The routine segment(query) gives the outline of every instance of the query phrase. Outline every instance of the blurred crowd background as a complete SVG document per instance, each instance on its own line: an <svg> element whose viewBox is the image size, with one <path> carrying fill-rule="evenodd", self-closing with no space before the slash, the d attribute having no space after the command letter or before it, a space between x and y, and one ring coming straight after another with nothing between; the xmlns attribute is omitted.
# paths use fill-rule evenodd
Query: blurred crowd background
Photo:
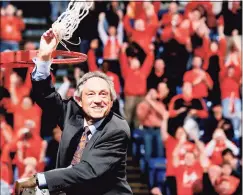
<svg viewBox="0 0 243 195"><path fill-rule="evenodd" d="M241 194L242 148L241 144L242 136L241 131L242 125L242 79L242 57L242 1L223 2L215 1L182 1L152 1L128 2L112 1L106 2L96 1L88 14L82 21L72 37L71 42L77 43L80 36L81 44L77 46L67 43L68 49L88 54L87 62L76 65L52 65L52 77L53 83L63 99L72 98L77 82L87 71L102 71L112 78L118 98L113 107L113 111L125 117L131 128L132 142L128 154L139 167L141 175L140 181L147 184L150 194L159 195L190 195L194 194L221 195ZM31 93L31 79L30 74L34 68L1 68L0 79L0 143L1 195L11 194L13 184L16 179L30 176L37 172L54 169L57 151L62 132L58 126L45 123L48 113L43 113L37 105L32 100ZM13 1L5 1L1 3L0 34L0 48L1 52L38 49L40 37L67 7L68 1L25 2ZM66 50L60 45L58 49Z"/></svg>

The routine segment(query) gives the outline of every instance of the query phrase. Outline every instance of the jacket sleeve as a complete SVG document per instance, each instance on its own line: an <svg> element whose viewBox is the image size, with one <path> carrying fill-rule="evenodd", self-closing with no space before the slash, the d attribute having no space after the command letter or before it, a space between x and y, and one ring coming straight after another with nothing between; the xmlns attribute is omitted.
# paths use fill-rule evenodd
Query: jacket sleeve
<svg viewBox="0 0 243 195"><path fill-rule="evenodd" d="M51 171L44 172L49 191L51 192L73 187L78 185L80 190L86 186L92 184L93 188L97 184L104 182L103 179L108 175L112 176L112 172L117 168L121 161L125 158L128 144L129 137L127 133L123 130L113 130L106 138L100 139L99 143L86 154L79 164L65 168L56 169Z"/></svg>
<svg viewBox="0 0 243 195"><path fill-rule="evenodd" d="M45 80L36 81L32 79L32 85L31 96L33 99L38 105L42 110L42 111L48 115L48 119L47 123L54 126L59 125L60 128L63 129L64 121L64 114L66 109L66 105L59 94L56 91L51 81L51 76L48 76Z"/></svg>

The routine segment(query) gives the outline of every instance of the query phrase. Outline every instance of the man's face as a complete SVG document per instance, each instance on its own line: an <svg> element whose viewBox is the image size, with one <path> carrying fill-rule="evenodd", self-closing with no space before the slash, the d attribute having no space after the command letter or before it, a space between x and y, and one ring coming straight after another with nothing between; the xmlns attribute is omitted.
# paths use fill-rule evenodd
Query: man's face
<svg viewBox="0 0 243 195"><path fill-rule="evenodd" d="M130 68L133 70L138 70L140 67L140 63L138 59L134 57L134 58L131 59L130 64Z"/></svg>
<svg viewBox="0 0 243 195"><path fill-rule="evenodd" d="M139 20L135 20L135 25L134 26L137 31L144 31L145 29L145 24L143 20L141 19L137 19Z"/></svg>
<svg viewBox="0 0 243 195"><path fill-rule="evenodd" d="M231 66L228 70L228 77L233 77L235 72L235 69L232 67Z"/></svg>
<svg viewBox="0 0 243 195"><path fill-rule="evenodd" d="M195 68L201 68L202 63L202 59L199 57L194 57L192 62L192 66Z"/></svg>
<svg viewBox="0 0 243 195"><path fill-rule="evenodd" d="M155 62L154 66L155 70L160 71L164 70L165 64L164 66L164 61L161 59L157 59Z"/></svg>
<svg viewBox="0 0 243 195"><path fill-rule="evenodd" d="M110 26L108 31L110 36L115 36L116 34L116 30L115 26L111 26L111 28Z"/></svg>
<svg viewBox="0 0 243 195"><path fill-rule="evenodd" d="M91 78L84 84L82 93L81 98L80 105L85 113L87 117L87 120L90 120L95 121L105 117L110 111L113 104L113 102L111 98L111 94L110 89L107 82L104 79L96 77L92 77L94 78Z"/></svg>
<svg viewBox="0 0 243 195"><path fill-rule="evenodd" d="M229 153L225 154L223 157L223 161L228 163L232 163L230 162L235 158Z"/></svg>
<svg viewBox="0 0 243 195"><path fill-rule="evenodd" d="M22 108L26 110L30 109L31 108L33 104L31 99L29 97L25 97L22 101Z"/></svg>
<svg viewBox="0 0 243 195"><path fill-rule="evenodd" d="M193 21L197 21L201 18L201 14L198 10L194 10L192 13L193 17Z"/></svg>
<svg viewBox="0 0 243 195"><path fill-rule="evenodd" d="M218 50L218 44L216 42L212 42L210 45L210 48L212 52L217 52Z"/></svg>
<svg viewBox="0 0 243 195"><path fill-rule="evenodd" d="M5 10L7 15L10 16L14 15L15 11L15 7L13 5L9 4L6 8L6 10Z"/></svg>
<svg viewBox="0 0 243 195"><path fill-rule="evenodd" d="M161 83L158 84L157 90L160 97L160 98L164 98L168 95L169 91L169 90L166 83L161 82Z"/></svg>
<svg viewBox="0 0 243 195"><path fill-rule="evenodd" d="M171 2L169 6L169 12L173 14L176 13L178 8L176 3L175 2Z"/></svg>
<svg viewBox="0 0 243 195"><path fill-rule="evenodd" d="M189 166L193 166L195 164L196 158L195 160L195 155L191 152L187 152L185 155L185 165Z"/></svg>

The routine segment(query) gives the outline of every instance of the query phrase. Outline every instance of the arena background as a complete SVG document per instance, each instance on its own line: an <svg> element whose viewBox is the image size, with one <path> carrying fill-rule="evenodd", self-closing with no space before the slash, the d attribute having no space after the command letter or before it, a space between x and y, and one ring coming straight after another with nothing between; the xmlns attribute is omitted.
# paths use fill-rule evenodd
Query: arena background
<svg viewBox="0 0 243 195"><path fill-rule="evenodd" d="M131 128L132 139L128 153L127 168L128 180L135 194L169 194L175 194L174 189L179 195L202 194L221 194L223 189L229 194L241 194L241 180L242 147L241 143L242 103L242 74L242 1L229 2L209 1L205 2L195 1L153 1L149 2L117 1L96 1L90 12L80 23L71 40L76 44L81 37L81 44L78 46L67 44L70 50L88 54L88 62L76 65L52 65L52 77L55 87L64 99L70 98L73 94L77 81L84 73L98 69L108 74L115 83L118 100L115 104L113 110L127 119ZM0 104L1 108L0 118L1 168L1 195L11 193L14 181L19 178L28 176L41 171L54 169L58 144L61 134L60 128L44 122L49 113L43 113L31 99L30 94L31 85L29 75L33 69L21 68L15 69L1 68ZM40 37L67 7L69 1L0 1L1 14L0 47L2 53L14 50L32 50L38 48ZM187 136L187 142L180 141L185 131ZM127 64L120 62L124 55L128 59ZM132 68L140 63L141 69L137 70ZM110 35L117 32L116 39ZM65 50L61 44L58 49ZM228 186L221 190L221 185ZM177 168L173 163L178 162ZM169 124L167 129L164 124Z"/></svg>

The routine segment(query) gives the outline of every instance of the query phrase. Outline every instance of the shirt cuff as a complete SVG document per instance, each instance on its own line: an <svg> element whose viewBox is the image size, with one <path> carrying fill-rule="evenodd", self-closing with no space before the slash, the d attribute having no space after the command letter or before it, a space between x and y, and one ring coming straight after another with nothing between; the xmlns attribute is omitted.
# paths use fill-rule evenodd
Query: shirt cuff
<svg viewBox="0 0 243 195"><path fill-rule="evenodd" d="M50 68L52 63L51 59L50 61L42 61L35 57L35 58L32 59L36 66L35 67L32 72L32 79L36 81L45 80L50 74Z"/></svg>
<svg viewBox="0 0 243 195"><path fill-rule="evenodd" d="M47 185L44 173L37 173L37 178L39 186L37 186L41 189L47 189Z"/></svg>

